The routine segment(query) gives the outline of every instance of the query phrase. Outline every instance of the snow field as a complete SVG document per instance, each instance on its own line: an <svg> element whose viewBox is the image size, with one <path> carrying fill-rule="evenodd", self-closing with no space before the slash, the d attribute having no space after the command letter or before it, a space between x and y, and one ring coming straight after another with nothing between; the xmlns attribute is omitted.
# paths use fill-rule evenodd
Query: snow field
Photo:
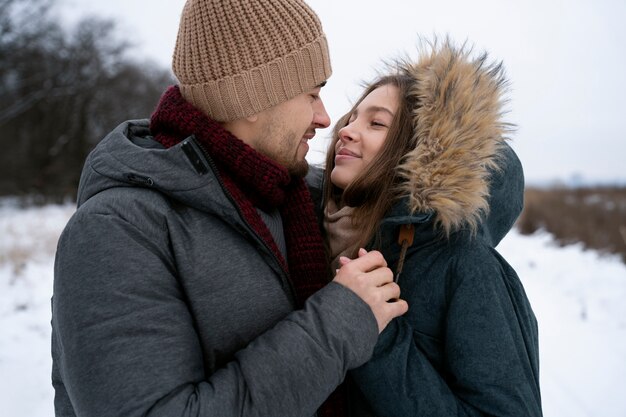
<svg viewBox="0 0 626 417"><path fill-rule="evenodd" d="M523 282L539 323L541 380L544 415L548 417L626 417L626 270L626 266L615 256L605 256L593 251L584 251L581 245L559 247L546 232L524 237L513 230L497 248L517 271ZM36 208L21 209L8 200L0 203L0 368L0 403L3 407L2 415L14 417L53 417L53 391L50 380L50 299L52 292L54 254L58 237L74 209L73 205L53 205Z"/></svg>

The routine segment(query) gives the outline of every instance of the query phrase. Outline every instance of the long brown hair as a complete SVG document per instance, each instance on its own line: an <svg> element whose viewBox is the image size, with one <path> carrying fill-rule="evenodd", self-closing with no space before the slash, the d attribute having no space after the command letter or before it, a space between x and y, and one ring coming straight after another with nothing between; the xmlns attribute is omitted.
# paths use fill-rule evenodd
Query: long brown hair
<svg viewBox="0 0 626 417"><path fill-rule="evenodd" d="M415 144L411 143L413 136L413 129L411 113L415 110L417 104L409 93L415 82L413 78L399 73L380 77L368 86L349 112L339 119L333 129L332 139L327 152L324 178L326 186L324 196L324 208L332 198L340 207L345 205L356 208L352 218L354 227L358 228L360 238L351 248L351 256L355 257L359 247L365 247L373 237L380 221L400 195L397 185L401 179L396 170L403 157L409 150L414 148ZM380 152L357 178L343 190L332 184L330 176L335 164L335 146L339 138L339 130L347 125L352 114L365 97L376 89L386 85L395 85L399 91L400 102Z"/></svg>

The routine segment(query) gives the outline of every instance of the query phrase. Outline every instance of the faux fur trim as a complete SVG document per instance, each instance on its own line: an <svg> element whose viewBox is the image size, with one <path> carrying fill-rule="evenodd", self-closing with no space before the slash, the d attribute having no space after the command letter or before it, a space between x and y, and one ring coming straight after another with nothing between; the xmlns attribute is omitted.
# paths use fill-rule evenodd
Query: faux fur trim
<svg viewBox="0 0 626 417"><path fill-rule="evenodd" d="M468 226L475 232L482 216L488 212L489 177L491 171L499 169L497 154L512 126L502 121L504 102L502 96L507 84L501 63L488 64L486 53L473 58L471 49L464 46L456 47L448 39L439 46L435 40L420 50L419 59L415 62L406 61L397 63L399 71L416 80L409 93L419 102L412 114L415 134L412 140L417 146L407 154L398 168L400 176L404 179L402 193L410 197L410 207L413 212L434 212L436 224L442 228L446 235L459 228Z"/></svg>

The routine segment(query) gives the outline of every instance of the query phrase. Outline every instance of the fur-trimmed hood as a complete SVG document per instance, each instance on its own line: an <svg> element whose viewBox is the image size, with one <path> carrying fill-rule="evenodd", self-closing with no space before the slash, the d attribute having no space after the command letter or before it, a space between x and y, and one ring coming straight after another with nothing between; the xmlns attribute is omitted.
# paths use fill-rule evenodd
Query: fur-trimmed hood
<svg viewBox="0 0 626 417"><path fill-rule="evenodd" d="M501 64L488 64L486 53L473 58L471 48L457 47L447 40L439 44L435 41L422 50L417 61L404 61L397 63L399 72L416 80L409 93L418 104L412 114L415 134L411 141L417 145L405 157L398 169L403 180L402 193L409 198L407 204L411 213L432 213L436 224L448 235L455 230L467 227L477 232L489 213L493 211L490 185L494 176L504 176L509 162L519 166L519 161L504 141L512 126L503 121L503 93L507 85ZM514 169L520 172L516 181L523 180L520 166ZM516 219L519 213L510 215Z"/></svg>

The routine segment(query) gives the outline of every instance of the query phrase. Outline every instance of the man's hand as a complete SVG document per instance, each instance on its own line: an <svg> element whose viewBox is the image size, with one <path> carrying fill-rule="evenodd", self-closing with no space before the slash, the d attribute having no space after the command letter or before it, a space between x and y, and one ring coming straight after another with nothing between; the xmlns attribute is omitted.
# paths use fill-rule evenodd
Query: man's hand
<svg viewBox="0 0 626 417"><path fill-rule="evenodd" d="M399 299L400 293L400 287L393 280L393 275L381 253L377 251L368 252L360 248L358 258L353 260L344 257L340 258L341 268L337 272L334 281L350 289L369 305L378 323L379 333L384 329L393 318L402 315L408 311L408 304L403 300Z"/></svg>

